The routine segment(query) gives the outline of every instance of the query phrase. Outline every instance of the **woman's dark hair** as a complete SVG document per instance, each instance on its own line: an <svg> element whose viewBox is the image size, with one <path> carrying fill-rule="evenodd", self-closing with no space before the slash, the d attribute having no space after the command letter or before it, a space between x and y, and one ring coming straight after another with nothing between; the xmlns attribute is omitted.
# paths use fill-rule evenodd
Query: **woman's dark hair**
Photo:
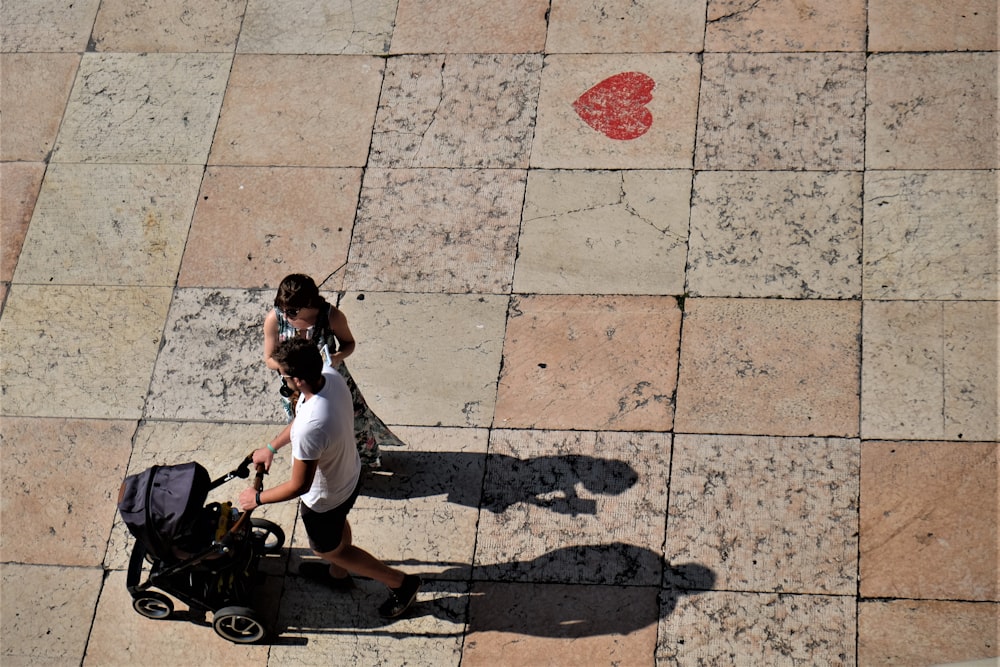
<svg viewBox="0 0 1000 667"><path fill-rule="evenodd" d="M303 338L294 338L279 342L272 358L282 367L287 370L287 374L313 384L322 377L323 361L319 351L314 342Z"/></svg>
<svg viewBox="0 0 1000 667"><path fill-rule="evenodd" d="M274 306L282 310L289 308L304 308L319 307L324 301L319 294L318 288L312 278L303 274L290 274L283 279L279 285L274 302Z"/></svg>

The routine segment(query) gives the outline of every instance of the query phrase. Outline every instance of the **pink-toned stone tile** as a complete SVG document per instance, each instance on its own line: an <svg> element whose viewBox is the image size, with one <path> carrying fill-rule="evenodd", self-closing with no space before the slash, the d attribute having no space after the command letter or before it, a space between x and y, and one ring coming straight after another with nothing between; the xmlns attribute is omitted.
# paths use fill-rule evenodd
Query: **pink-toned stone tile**
<svg viewBox="0 0 1000 667"><path fill-rule="evenodd" d="M542 77L535 134L532 146L531 166L540 168L595 169L667 169L692 167L700 66L696 54L632 54L570 55L547 56ZM598 88L580 105L592 125L574 109L574 103L594 88ZM652 80L651 94L642 86ZM644 95L651 95L651 101L643 100Z"/></svg>
<svg viewBox="0 0 1000 667"><path fill-rule="evenodd" d="M866 0L848 0L835 3L805 2L798 0L709 0L705 42L706 51L729 52L812 52L865 51L866 25Z"/></svg>
<svg viewBox="0 0 1000 667"><path fill-rule="evenodd" d="M126 52L225 52L232 53L235 49L247 0L178 0L133 2L129 0L103 0L93 29L92 50Z"/></svg>
<svg viewBox="0 0 1000 667"><path fill-rule="evenodd" d="M399 0L392 37L391 49L393 53L535 53L542 52L545 43L549 3L545 0L465 0L459 3L442 3L435 0Z"/></svg>
<svg viewBox="0 0 1000 667"><path fill-rule="evenodd" d="M495 583L482 583L474 586L471 595L469 623L463 653L462 667L491 667L498 664L519 665L574 666L583 664L598 665L652 665L656 641L658 605L657 600L658 589L642 587L606 587Z"/></svg>
<svg viewBox="0 0 1000 667"><path fill-rule="evenodd" d="M953 0L944 4L933 0L868 0L869 51L993 51L997 50L997 3L993 0Z"/></svg>
<svg viewBox="0 0 1000 667"><path fill-rule="evenodd" d="M862 436L867 439L986 440L998 440L998 307L995 301L967 302L884 302L866 301L864 311L861 422Z"/></svg>
<svg viewBox="0 0 1000 667"><path fill-rule="evenodd" d="M613 0L599 4L584 0L554 0L551 8L546 46L546 53L586 53L701 52L705 22L705 0Z"/></svg>
<svg viewBox="0 0 1000 667"><path fill-rule="evenodd" d="M499 385L494 424L506 428L577 428L601 430L668 430L672 427L673 395L676 385L676 360L680 331L680 311L673 297L544 295L512 298L504 347L504 361Z"/></svg>
<svg viewBox="0 0 1000 667"><path fill-rule="evenodd" d="M699 172L695 177L687 269L688 293L694 296L813 298L858 298L861 288L861 174L845 172Z"/></svg>
<svg viewBox="0 0 1000 667"><path fill-rule="evenodd" d="M44 163L25 163L3 162L0 166L0 186L2 193L0 200L0 281L8 282L12 279L35 206L46 167Z"/></svg>
<svg viewBox="0 0 1000 667"><path fill-rule="evenodd" d="M4 117L3 139L0 143L0 159L7 161L29 161L40 162L46 160L53 146L80 59L78 54L35 53L29 54L5 54L0 54L0 69L3 73L3 84L0 88L0 104Z"/></svg>
<svg viewBox="0 0 1000 667"><path fill-rule="evenodd" d="M526 167L534 128L542 60L540 55L463 54L459 55L406 56L388 60L372 140L370 164L376 167Z"/></svg>
<svg viewBox="0 0 1000 667"><path fill-rule="evenodd" d="M0 9L0 49L4 52L80 52L85 50L100 0L84 0L67 3L60 0L26 0L17 2L5 2Z"/></svg>
<svg viewBox="0 0 1000 667"><path fill-rule="evenodd" d="M744 299L688 299L685 303L684 328L677 395L676 432L854 437L858 435L861 309L859 302Z"/></svg>
<svg viewBox="0 0 1000 667"><path fill-rule="evenodd" d="M327 0L319 4L311 0L249 0L240 32L238 51L242 53L331 54L388 54L398 0L367 0L361 3L350 0Z"/></svg>
<svg viewBox="0 0 1000 667"><path fill-rule="evenodd" d="M234 60L209 162L216 165L297 166L365 166L384 65L384 60L365 56L296 56L238 55Z"/></svg>
<svg viewBox="0 0 1000 667"><path fill-rule="evenodd" d="M709 54L704 55L695 164L697 169L810 170L843 170L860 169L863 163L865 61L861 53L786 54L766 53L736 54Z"/></svg>
<svg viewBox="0 0 1000 667"><path fill-rule="evenodd" d="M103 575L101 568L58 567L3 563L0 567L0 583L3 591L0 618L0 633L3 637L0 659L6 667L52 667L81 664L87 644L96 602L101 590ZM5 517L5 525L11 522Z"/></svg>
<svg viewBox="0 0 1000 667"><path fill-rule="evenodd" d="M541 581L579 584L660 585L663 563L662 546L671 435L656 433L557 431L525 431L501 429L492 431L483 492L473 575L476 580Z"/></svg>
<svg viewBox="0 0 1000 667"><path fill-rule="evenodd" d="M998 67L997 53L930 53L873 55L868 59L867 90L866 166L870 169L995 169L1000 163L998 156L997 95Z"/></svg>
<svg viewBox="0 0 1000 667"><path fill-rule="evenodd" d="M239 168L212 167L205 172L178 280L180 287L208 286L231 287L276 287L285 274L295 271L313 276L319 281L346 263L362 172L358 169L270 168Z"/></svg>
<svg viewBox="0 0 1000 667"><path fill-rule="evenodd" d="M350 251L346 282L351 289L364 290L463 293L510 293L526 175L522 170L368 169L365 174Z"/></svg>
<svg viewBox="0 0 1000 667"><path fill-rule="evenodd" d="M876 442L863 443L861 477L861 594L865 597L892 597L1000 601L1000 584L998 580L998 448L996 443Z"/></svg>
<svg viewBox="0 0 1000 667"><path fill-rule="evenodd" d="M858 665L941 665L958 663L981 667L996 664L988 659L1000 656L1000 605L992 603L977 603L946 601L889 600L885 601L860 601L858 612Z"/></svg>
<svg viewBox="0 0 1000 667"><path fill-rule="evenodd" d="M5 482L1 494L5 520L3 541L0 545L0 561L11 562L89 566L99 565L104 559L121 481L132 450L131 441L137 422L63 419L38 419L5 417L1 437L5 460ZM51 465L56 461L73 461L72 465Z"/></svg>
<svg viewBox="0 0 1000 667"><path fill-rule="evenodd" d="M666 557L669 562L695 562L716 572L716 588L734 591L854 595L857 584L859 441L831 439L677 435L671 469L669 520L667 524ZM684 587L692 586L683 576L667 572L667 582Z"/></svg>

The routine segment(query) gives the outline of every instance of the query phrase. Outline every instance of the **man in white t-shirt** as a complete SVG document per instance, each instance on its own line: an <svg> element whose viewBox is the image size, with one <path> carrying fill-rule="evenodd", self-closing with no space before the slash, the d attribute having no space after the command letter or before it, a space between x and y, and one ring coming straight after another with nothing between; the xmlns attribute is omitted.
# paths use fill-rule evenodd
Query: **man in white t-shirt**
<svg viewBox="0 0 1000 667"><path fill-rule="evenodd" d="M420 578L388 566L367 552L353 545L347 516L359 493L361 465L354 438L352 398L345 381L332 367L325 366L315 343L304 339L290 339L279 344L273 356L287 385L300 393L294 419L275 439L253 453L253 460L269 469L276 451L287 444L292 444L292 464L291 480L260 492L249 487L240 494L238 504L245 511L267 503L273 503L301 497L300 514L312 549L325 563L303 563L298 573L337 590L353 588L350 572L384 583L390 590L389 599L378 608L381 615L391 618L399 617L413 602L422 582Z"/></svg>

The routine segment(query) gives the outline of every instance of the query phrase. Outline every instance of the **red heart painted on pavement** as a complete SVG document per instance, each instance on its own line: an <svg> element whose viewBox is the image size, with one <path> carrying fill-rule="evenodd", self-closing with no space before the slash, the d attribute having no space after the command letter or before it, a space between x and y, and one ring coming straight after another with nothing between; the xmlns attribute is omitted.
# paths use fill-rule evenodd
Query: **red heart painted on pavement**
<svg viewBox="0 0 1000 667"><path fill-rule="evenodd" d="M577 114L591 127L612 139L621 140L631 140L643 135L650 127L653 120L651 112L644 106L652 100L652 92L656 85L654 80L647 75L639 72L621 72L602 81L581 95L572 105Z"/></svg>

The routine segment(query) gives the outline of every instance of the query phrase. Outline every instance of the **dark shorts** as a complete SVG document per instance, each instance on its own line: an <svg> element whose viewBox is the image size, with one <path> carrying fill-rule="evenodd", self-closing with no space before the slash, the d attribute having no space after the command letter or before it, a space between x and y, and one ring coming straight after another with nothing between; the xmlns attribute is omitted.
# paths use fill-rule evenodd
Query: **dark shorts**
<svg viewBox="0 0 1000 667"><path fill-rule="evenodd" d="M315 552L324 553L335 550L341 543L348 513L353 507L360 491L360 479L354 491L348 500L339 506L324 512L316 512L300 501L300 515L305 528L310 546Z"/></svg>

